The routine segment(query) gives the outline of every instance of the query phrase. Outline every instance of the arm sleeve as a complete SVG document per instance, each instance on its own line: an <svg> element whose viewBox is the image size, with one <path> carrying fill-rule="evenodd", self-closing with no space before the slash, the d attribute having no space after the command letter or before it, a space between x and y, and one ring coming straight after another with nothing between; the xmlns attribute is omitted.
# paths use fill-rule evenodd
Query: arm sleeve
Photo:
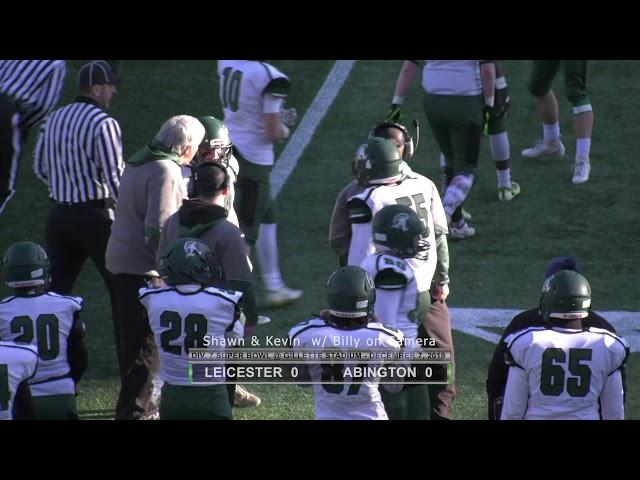
<svg viewBox="0 0 640 480"><path fill-rule="evenodd" d="M347 189L343 189L340 193L336 200L331 220L329 236L330 245L342 265L342 258L348 257L349 247L351 240L351 224L349 220L349 213L347 207Z"/></svg>
<svg viewBox="0 0 640 480"><path fill-rule="evenodd" d="M445 284L449 283L449 277L448 273L449 267L449 259L448 242L446 232L439 227L435 227L436 249L436 268L434 278L435 282L441 284Z"/></svg>
<svg viewBox="0 0 640 480"><path fill-rule="evenodd" d="M371 240L372 236L372 224L370 223L352 224L352 238L349 250L348 265L354 265L359 266L367 255L373 253L372 242Z"/></svg>
<svg viewBox="0 0 640 480"><path fill-rule="evenodd" d="M526 372L522 369L516 366L511 366L509 369L507 384L504 398L504 402L501 416L501 420L520 420L524 419L527 407L529 394L527 376Z"/></svg>
<svg viewBox="0 0 640 480"><path fill-rule="evenodd" d="M19 384L14 400L12 415L15 420L30 420L34 419L34 413L31 393L28 380L25 380Z"/></svg>
<svg viewBox="0 0 640 480"><path fill-rule="evenodd" d="M123 151L122 146L121 131L117 121L112 118L108 118L100 125L96 134L95 151L97 160L105 181L109 189L111 198L117 199L120 180L124 169Z"/></svg>
<svg viewBox="0 0 640 480"><path fill-rule="evenodd" d="M66 65L64 60L55 60L52 65L50 73L43 82L34 106L22 119L23 133L26 136L31 127L35 125L48 115L53 109L60 98L66 74Z"/></svg>
<svg viewBox="0 0 640 480"><path fill-rule="evenodd" d="M502 400L504 393L509 371L509 367L505 364L505 358L506 346L503 338L498 342L489 365L486 383L486 388L488 400L488 416L489 420L499 420L499 404Z"/></svg>
<svg viewBox="0 0 640 480"><path fill-rule="evenodd" d="M162 254L163 254L167 247L167 234L168 228L163 228L159 235L158 240L158 246L156 252L156 264L159 269L160 263L160 258Z"/></svg>
<svg viewBox="0 0 640 480"><path fill-rule="evenodd" d="M243 303L242 310L245 315L247 325L252 326L257 325L258 318L256 301L255 297L255 293L251 282L244 280L237 280L231 279L227 281L228 287L233 290L240 291L243 293Z"/></svg>
<svg viewBox="0 0 640 480"><path fill-rule="evenodd" d="M391 325L396 325L399 308L402 297L402 290L388 290L380 288L376 288L376 296L375 313L381 323Z"/></svg>
<svg viewBox="0 0 640 480"><path fill-rule="evenodd" d="M144 221L145 229L145 243L155 257L157 252L161 231L168 217L177 211L180 205L176 200L179 196L178 193L182 182L181 178L174 178L169 170L163 169L154 180L149 183L148 192L147 210Z"/></svg>
<svg viewBox="0 0 640 480"><path fill-rule="evenodd" d="M274 96L270 94L264 94L262 103L263 113L279 113L282 109L284 101L284 98L279 98Z"/></svg>
<svg viewBox="0 0 640 480"><path fill-rule="evenodd" d="M431 194L431 206L430 208L434 226L436 257L436 268L434 278L435 282L441 284L449 283L449 277L448 273L449 267L449 260L448 241L447 237L448 231L446 216L441 199L436 186L432 183Z"/></svg>
<svg viewBox="0 0 640 480"><path fill-rule="evenodd" d="M600 401L602 416L602 420L624 420L624 414L623 389L621 371L617 369L613 374L609 375L606 382L600 397Z"/></svg>
<svg viewBox="0 0 640 480"><path fill-rule="evenodd" d="M234 339L240 339L244 337L245 331L244 327L239 319L240 315L240 310L244 308L243 303L243 298L241 298L239 302L235 308L234 319L225 332L225 339L229 340ZM235 347L241 347L241 344L231 344Z"/></svg>
<svg viewBox="0 0 640 480"><path fill-rule="evenodd" d="M88 352L84 340L86 333L86 326L84 322L80 317L80 312L75 312L72 327L67 342L67 357L70 368L70 375L76 385L79 382L87 367L88 363Z"/></svg>
<svg viewBox="0 0 640 480"><path fill-rule="evenodd" d="M43 124L38 137L36 146L34 150L33 157L33 166L36 176L48 186L49 185L48 180L48 166L45 157L45 141L44 143L45 135L45 124Z"/></svg>

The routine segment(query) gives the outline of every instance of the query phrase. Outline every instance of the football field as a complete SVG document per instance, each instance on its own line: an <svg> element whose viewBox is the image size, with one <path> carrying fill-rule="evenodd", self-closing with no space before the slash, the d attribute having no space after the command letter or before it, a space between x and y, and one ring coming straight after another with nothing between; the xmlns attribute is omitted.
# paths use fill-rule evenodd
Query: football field
<svg viewBox="0 0 640 480"><path fill-rule="evenodd" d="M638 291L640 223L636 220L639 203L637 194L640 110L640 61L590 61L588 85L595 119L591 156L591 180L582 186L571 185L571 163L575 149L570 103L566 100L561 76L554 84L561 111L561 129L567 152L565 159L523 159L519 153L543 134L526 87L530 61L514 60L504 62L512 103L508 120L512 162L512 178L521 185L522 193L511 203L498 202L495 171L486 140L482 146L478 178L465 206L472 214L476 237L449 245L451 261L451 293L448 302L452 309L458 392L454 405L455 419L486 419L485 373L501 329L516 312L537 306L545 263L555 255L575 255L592 286L594 310L603 314L633 344L628 366L627 418L640 419L640 299ZM292 91L286 106L298 109L298 123L289 144L279 145L273 181L280 189L278 199L280 262L285 279L291 287L305 289L301 301L284 309L262 309L274 322L258 328L258 336L285 337L290 327L323 309L325 281L338 264L328 244L329 224L335 197L351 177L350 162L358 146L366 140L369 129L386 115L402 61L363 61L351 62L286 60L271 62L291 77ZM126 158L150 140L164 121L175 114L221 116L215 61L124 61L120 64L124 80L109 112L121 123ZM88 326L89 367L78 388L81 418L112 418L119 385L108 295L92 263L86 264L73 293L86 299L83 315ZM51 204L45 186L36 179L30 162L37 131L33 130L23 153L17 193L0 218L0 253L17 240L31 240L44 244L44 227ZM233 410L236 419L313 419L313 398L311 390L288 385L249 385L248 389L263 398L258 408ZM417 80L405 100L405 117L420 120L420 143L410 167L439 183L438 151L423 113L421 89ZM82 61L70 61L61 106L74 99L75 74ZM0 289L3 297L10 294L4 284Z"/></svg>

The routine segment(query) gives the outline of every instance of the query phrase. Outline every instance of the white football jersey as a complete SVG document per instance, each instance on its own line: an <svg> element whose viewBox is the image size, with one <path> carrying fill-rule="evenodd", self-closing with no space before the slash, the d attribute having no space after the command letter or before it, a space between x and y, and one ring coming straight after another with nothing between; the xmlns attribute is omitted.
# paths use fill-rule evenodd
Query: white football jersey
<svg viewBox="0 0 640 480"><path fill-rule="evenodd" d="M218 73L220 82L220 99L224 112L224 122L230 133L231 141L245 159L253 163L263 165L273 165L274 161L273 141L267 136L265 124L262 117L263 113L275 113L281 111L283 102L286 97L279 89L268 89L274 80L281 79L288 81L288 77L271 65L263 62L244 60L219 60L218 65Z"/></svg>
<svg viewBox="0 0 640 480"><path fill-rule="evenodd" d="M15 397L19 385L24 381L32 378L36 371L38 363L38 355L35 347L27 344L16 344L12 342L0 341L0 420L13 420L12 410Z"/></svg>
<svg viewBox="0 0 640 480"><path fill-rule="evenodd" d="M506 360L510 366L501 419L577 419L582 420L599 419L599 399L604 419L623 418L621 370L630 351L626 340L606 330L591 327L585 330L580 330L557 327L550 328L534 327L510 334L505 340L507 347Z"/></svg>
<svg viewBox="0 0 640 480"><path fill-rule="evenodd" d="M365 258L375 252L372 230L372 220L376 213L387 205L402 204L408 206L414 210L429 229L429 235L427 239L429 243L428 256L424 270L425 280L430 283L435 271L437 260L435 238L435 226L447 232L447 221L439 193L435 185L430 179L412 171L408 171L400 183L389 185L370 186L361 193L351 198L348 203L352 225L352 237L349 253L348 264L360 266Z"/></svg>
<svg viewBox="0 0 640 480"><path fill-rule="evenodd" d="M427 60L423 70L422 85L426 92L439 95L473 96L482 94L482 87L480 77L479 60Z"/></svg>
<svg viewBox="0 0 640 480"><path fill-rule="evenodd" d="M345 330L336 328L320 318L315 318L296 325L289 332L292 348L297 349L316 349L329 348L342 350L365 349L372 350L376 349L399 350L403 342L403 335L401 331L380 323L370 323L365 327L353 330ZM388 419L378 388L380 377L375 377L363 382L349 385L317 384L313 385L315 397L315 418L319 420L384 420ZM321 367L313 365L309 370L313 381L332 380L328 378L322 378ZM343 369L355 367L357 365L347 363ZM381 365L380 363L370 362L367 366Z"/></svg>
<svg viewBox="0 0 640 480"><path fill-rule="evenodd" d="M244 330L239 320L239 303L243 293L210 287L204 288L198 285L180 285L179 289L174 286L158 288L141 288L139 299L147 311L150 324L160 355L160 376L163 381L173 385L190 385L188 348L204 348L208 346L224 345L226 340L243 338ZM209 341L207 346L203 341L205 334Z"/></svg>
<svg viewBox="0 0 640 480"><path fill-rule="evenodd" d="M69 375L70 369L67 357L67 343L72 327L75 313L82 310L83 302L82 298L62 295L52 292L48 292L37 296L23 297L11 296L0 302L0 339L34 345L37 349L40 360L37 373L29 382L33 396L41 396L67 394L75 394L75 384Z"/></svg>
<svg viewBox="0 0 640 480"><path fill-rule="evenodd" d="M430 303L429 291L430 287L430 278L420 273L426 268L424 262L416 259L404 259L383 253L376 253L367 257L360 266L369 273L374 282L376 289L376 296L375 312L379 321L384 324L389 325L401 330L404 335L406 349L420 348L416 342L418 335L418 325L428 310Z"/></svg>

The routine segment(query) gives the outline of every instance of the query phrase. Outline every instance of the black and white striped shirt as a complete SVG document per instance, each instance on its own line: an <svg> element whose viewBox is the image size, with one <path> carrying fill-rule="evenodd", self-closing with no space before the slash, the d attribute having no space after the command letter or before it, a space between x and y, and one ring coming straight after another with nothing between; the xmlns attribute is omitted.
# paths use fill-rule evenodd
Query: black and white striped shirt
<svg viewBox="0 0 640 480"><path fill-rule="evenodd" d="M12 97L16 102L20 112L20 129L24 138L27 134L29 129L49 114L50 111L54 108L60 97L66 73L66 65L64 60L0 60L0 91Z"/></svg>
<svg viewBox="0 0 640 480"><path fill-rule="evenodd" d="M48 185L51 198L59 202L70 203L77 203L110 198L116 200L121 176L124 169L121 132L118 122L102 110L95 101L88 97L80 96L75 102L52 112L42 127L34 153L34 170L37 176Z"/></svg>

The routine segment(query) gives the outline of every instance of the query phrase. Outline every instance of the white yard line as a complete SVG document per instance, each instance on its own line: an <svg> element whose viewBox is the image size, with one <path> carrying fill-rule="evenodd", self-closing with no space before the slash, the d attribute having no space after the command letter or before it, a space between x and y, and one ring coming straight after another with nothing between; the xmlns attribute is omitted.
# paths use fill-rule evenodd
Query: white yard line
<svg viewBox="0 0 640 480"><path fill-rule="evenodd" d="M275 165L270 177L272 198L276 198L296 166L300 157L311 140L318 126L327 113L348 77L356 61L352 60L337 60L333 67L306 113L285 147Z"/></svg>
<svg viewBox="0 0 640 480"><path fill-rule="evenodd" d="M450 308L452 328L457 330L493 343L497 343L501 335L487 331L482 327L505 327L515 315L521 312L521 310L475 308ZM640 312L612 311L598 311L597 313L603 317L615 327L619 335L623 337L629 342L632 352L640 352Z"/></svg>

